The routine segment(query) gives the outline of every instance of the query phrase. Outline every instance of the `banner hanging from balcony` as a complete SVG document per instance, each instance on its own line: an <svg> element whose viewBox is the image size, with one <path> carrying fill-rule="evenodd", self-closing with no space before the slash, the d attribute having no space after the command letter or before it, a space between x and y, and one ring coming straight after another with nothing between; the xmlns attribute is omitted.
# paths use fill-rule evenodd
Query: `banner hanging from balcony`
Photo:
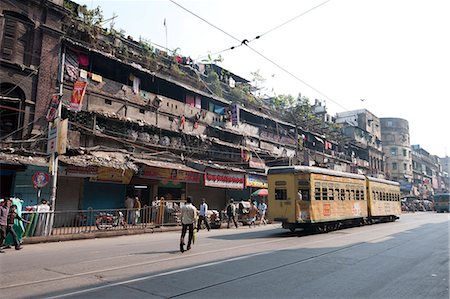
<svg viewBox="0 0 450 299"><path fill-rule="evenodd" d="M232 172L224 170L214 169L210 168L206 168L204 176L205 186L214 187L233 189L237 189L241 190L244 189L245 179L245 173Z"/></svg>
<svg viewBox="0 0 450 299"><path fill-rule="evenodd" d="M77 112L81 111L84 96L86 91L87 83L88 82L79 81L74 82L70 106L70 110Z"/></svg>

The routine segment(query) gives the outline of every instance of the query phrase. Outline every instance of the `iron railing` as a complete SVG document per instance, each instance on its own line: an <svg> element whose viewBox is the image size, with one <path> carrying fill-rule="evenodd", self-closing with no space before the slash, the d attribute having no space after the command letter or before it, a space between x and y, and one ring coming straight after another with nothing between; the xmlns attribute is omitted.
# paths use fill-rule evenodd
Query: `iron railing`
<svg viewBox="0 0 450 299"><path fill-rule="evenodd" d="M31 222L25 226L24 236L29 237L41 236L62 235L83 234L109 230L119 230L142 229L163 226L173 226L180 225L179 212L180 204L166 204L155 206L146 206L140 209L95 209L80 210L43 212L29 211L22 212L22 217Z"/></svg>

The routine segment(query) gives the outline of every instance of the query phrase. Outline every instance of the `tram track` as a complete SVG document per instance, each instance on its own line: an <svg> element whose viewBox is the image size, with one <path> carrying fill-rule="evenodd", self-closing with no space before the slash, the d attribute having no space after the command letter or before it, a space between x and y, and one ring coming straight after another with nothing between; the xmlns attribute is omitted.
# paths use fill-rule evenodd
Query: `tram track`
<svg viewBox="0 0 450 299"><path fill-rule="evenodd" d="M138 266L143 266L174 261L181 259L192 258L237 250L242 249L254 248L275 243L280 243L280 238L274 239L218 249L204 251L171 257L148 261L107 268L73 274L64 274L64 276L58 277L0 286L0 290L5 290L24 287L36 284L54 283L60 281L74 279L82 277L132 268ZM318 243L331 241L334 239L340 239L348 237L348 235L336 234L334 232L329 234L320 234L321 238L312 240L299 244L296 238L295 239L289 238L291 245L280 247L275 250L267 250L242 256L207 263L200 265L191 266L181 269L176 269L144 276L129 280L124 280L95 287L91 287L75 292L57 295L58 298L68 296L75 294L80 294L94 291L99 289L128 284L138 281L146 280L158 277L189 271L194 269L212 266L271 253L282 250L286 250L301 246L310 246ZM281 268L297 264L306 262L360 245L361 244L353 244L348 246L343 247L306 258L271 268L239 276L232 279L193 290L186 293L177 294L174 298L220 285L243 279ZM386 235L363 241L365 242L373 242L381 238L385 238ZM410 225L412 223L397 223L396 227L398 228ZM350 234L354 236L367 233L363 231ZM372 232L384 229L383 227L377 228L375 226ZM299 234L287 234L288 237L293 236L299 236Z"/></svg>

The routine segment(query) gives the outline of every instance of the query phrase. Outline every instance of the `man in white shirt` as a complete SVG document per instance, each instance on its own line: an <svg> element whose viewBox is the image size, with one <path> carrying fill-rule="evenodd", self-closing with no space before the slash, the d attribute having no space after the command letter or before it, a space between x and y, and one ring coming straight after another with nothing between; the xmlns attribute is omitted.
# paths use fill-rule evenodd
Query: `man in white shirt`
<svg viewBox="0 0 450 299"><path fill-rule="evenodd" d="M205 225L208 231L210 230L210 227L207 216L208 206L204 198L202 198L202 202L200 206L198 223L197 224L197 232L200 230L202 222L204 221L205 223Z"/></svg>
<svg viewBox="0 0 450 299"><path fill-rule="evenodd" d="M187 250L190 250L192 241L193 240L194 226L195 221L197 216L197 211L196 207L192 205L192 197L188 195L185 205L181 207L181 214L182 232L180 240L180 251L184 253L184 240L186 233L187 229L189 229L189 234L188 239Z"/></svg>

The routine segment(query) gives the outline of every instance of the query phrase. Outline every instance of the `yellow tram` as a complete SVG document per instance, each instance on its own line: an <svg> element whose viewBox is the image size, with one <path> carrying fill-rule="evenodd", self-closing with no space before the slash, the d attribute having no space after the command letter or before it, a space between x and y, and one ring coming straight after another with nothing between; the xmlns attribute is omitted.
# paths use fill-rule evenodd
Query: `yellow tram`
<svg viewBox="0 0 450 299"><path fill-rule="evenodd" d="M362 175L340 172L322 168L303 166L283 166L270 168L268 174L269 195L268 200L268 210L271 220L282 222L283 227L293 231L297 228L310 229L322 231L328 231L348 225L371 223L375 221L394 221L400 213L400 200L399 185L394 182L366 177ZM369 195L373 192L374 196Z"/></svg>

